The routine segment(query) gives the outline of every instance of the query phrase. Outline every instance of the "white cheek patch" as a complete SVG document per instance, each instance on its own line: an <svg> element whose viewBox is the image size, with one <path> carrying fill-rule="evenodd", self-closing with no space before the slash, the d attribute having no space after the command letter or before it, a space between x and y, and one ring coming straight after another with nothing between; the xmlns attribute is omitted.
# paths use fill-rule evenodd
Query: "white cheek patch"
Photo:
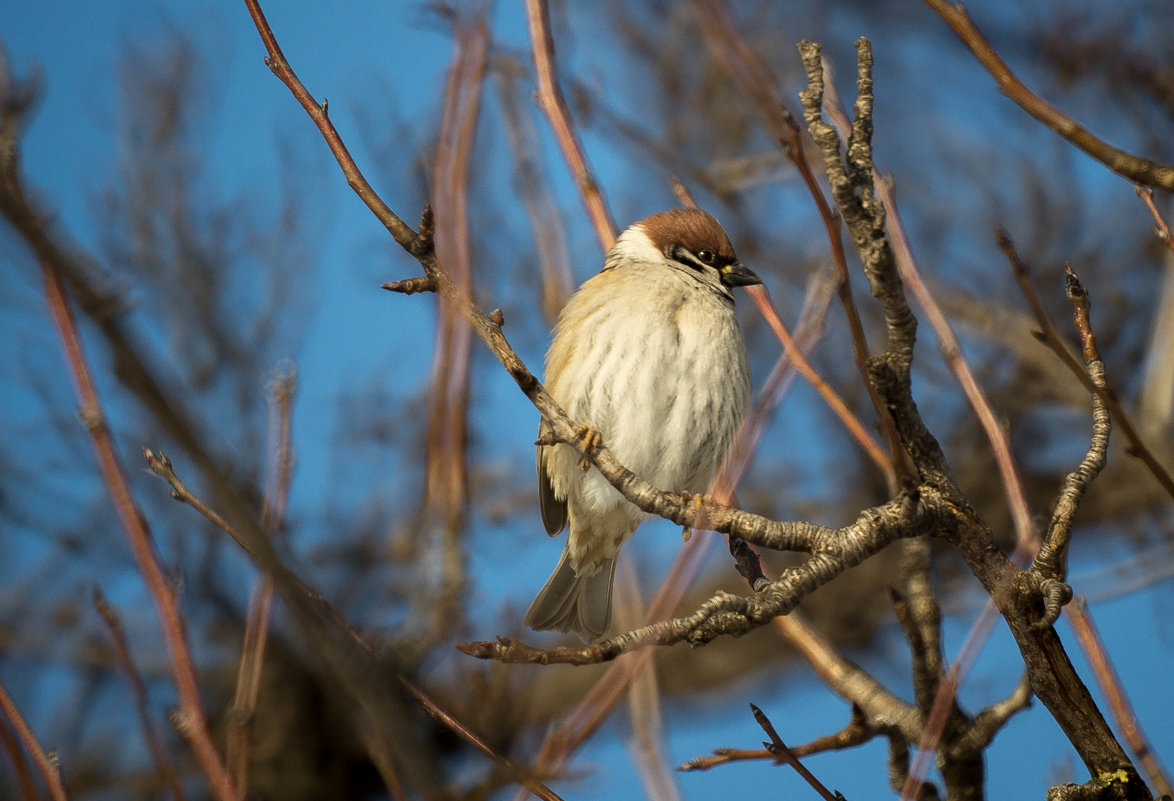
<svg viewBox="0 0 1174 801"><path fill-rule="evenodd" d="M603 269L612 268L623 262L648 262L655 263L664 261L665 257L652 243L644 232L638 227L633 227L626 230L616 241L609 252Z"/></svg>

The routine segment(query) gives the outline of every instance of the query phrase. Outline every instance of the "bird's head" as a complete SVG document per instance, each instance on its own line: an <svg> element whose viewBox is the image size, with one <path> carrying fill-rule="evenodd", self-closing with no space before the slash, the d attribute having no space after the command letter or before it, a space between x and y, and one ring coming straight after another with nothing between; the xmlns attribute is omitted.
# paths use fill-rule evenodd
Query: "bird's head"
<svg viewBox="0 0 1174 801"><path fill-rule="evenodd" d="M717 220L701 209L687 208L670 210L653 214L633 224L619 237L608 256L604 269L611 269L632 261L649 262L662 261L666 266L726 292L732 287L762 284L761 278L739 261L729 238Z"/></svg>

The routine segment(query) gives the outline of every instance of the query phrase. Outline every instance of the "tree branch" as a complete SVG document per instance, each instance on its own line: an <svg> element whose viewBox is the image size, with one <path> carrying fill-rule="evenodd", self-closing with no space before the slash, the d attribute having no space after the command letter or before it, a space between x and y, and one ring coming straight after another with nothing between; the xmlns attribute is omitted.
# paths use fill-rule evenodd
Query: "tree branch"
<svg viewBox="0 0 1174 801"><path fill-rule="evenodd" d="M42 266L49 308L62 341L79 400L82 419L90 434L100 472L106 485L140 573L155 604L181 706L175 717L178 729L188 742L216 797L222 801L236 801L238 792L215 745L203 710L195 668L187 642L184 622L175 588L165 575L145 520L135 503L114 446L81 346L72 313L69 308L62 279L46 262Z"/></svg>
<svg viewBox="0 0 1174 801"><path fill-rule="evenodd" d="M947 0L924 0L927 4L944 20L995 80L1000 91L1015 102L1029 114L1059 134L1065 139L1120 175L1138 183L1174 191L1174 165L1164 165L1120 150L1098 138L1030 90L1010 69L978 29L961 3L952 3Z"/></svg>

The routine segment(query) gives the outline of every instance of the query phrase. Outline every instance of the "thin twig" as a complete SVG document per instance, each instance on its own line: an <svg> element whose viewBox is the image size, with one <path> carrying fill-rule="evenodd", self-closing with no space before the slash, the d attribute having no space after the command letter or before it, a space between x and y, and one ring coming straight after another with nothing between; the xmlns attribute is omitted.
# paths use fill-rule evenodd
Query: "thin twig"
<svg viewBox="0 0 1174 801"><path fill-rule="evenodd" d="M468 505L468 420L471 367L472 330L462 318L458 302L440 295L436 319L436 338L430 380L423 495L416 525L405 527L403 536L436 546L426 548L420 558L435 554L439 563L434 591L417 596L423 607L408 616L425 622L423 643L446 635L460 616L460 600L467 585L464 542ZM437 213L436 254L463 293L473 294L473 263L468 214L469 167L480 115L490 36L483 19L468 19L459 16L444 94L443 111L432 168L433 202Z"/></svg>
<svg viewBox="0 0 1174 801"><path fill-rule="evenodd" d="M92 597L95 607L105 623L113 642L116 658L131 687L131 693L147 747L158 773L176 801L183 801L185 797L176 772L167 753L161 737L150 715L146 684L131 657L123 626L114 609L110 606L99 588L95 586Z"/></svg>
<svg viewBox="0 0 1174 801"><path fill-rule="evenodd" d="M763 285L748 288L747 292L772 330L780 340L790 363L813 387L868 456L883 474L888 474L892 468L888 458L857 416L851 410L839 395L815 369L804 353L797 346L794 339L781 320L770 299L769 292Z"/></svg>
<svg viewBox="0 0 1174 801"><path fill-rule="evenodd" d="M0 710L15 729L17 735L39 771L54 801L67 801L67 797L55 759L41 747L34 734L1 682L0 684Z"/></svg>
<svg viewBox="0 0 1174 801"><path fill-rule="evenodd" d="M808 743L790 748L791 753L798 758L820 753L857 747L869 741L881 733L879 728L873 725L861 709L853 703L851 719L848 724L838 732L820 737ZM777 760L776 754L767 749L751 749L719 748L714 750L712 756L697 757L678 766L677 770L684 772L708 769L733 762L759 760Z"/></svg>
<svg viewBox="0 0 1174 801"><path fill-rule="evenodd" d="M603 250L607 251L614 241L616 234L615 226L607 209L600 189L588 165L580 143L570 119L570 115L560 88L555 66L554 44L551 29L547 0L526 0L525 5L538 86L538 100L551 125L556 139L570 170L583 204Z"/></svg>
<svg viewBox="0 0 1174 801"><path fill-rule="evenodd" d="M972 21L963 5L947 0L924 0L927 4L943 19L995 80L999 90L1036 119L1115 172L1135 182L1174 191L1174 166L1161 164L1123 151L1101 140L1033 92L1013 73Z"/></svg>
<svg viewBox="0 0 1174 801"><path fill-rule="evenodd" d="M1174 252L1174 236L1169 225L1163 217L1153 199L1153 189L1136 183L1135 190L1150 212L1154 219L1154 230L1160 241L1170 250Z"/></svg>
<svg viewBox="0 0 1174 801"><path fill-rule="evenodd" d="M1140 460L1168 494L1174 498L1174 479L1148 447L1115 393L1109 385L1098 386L1086 367L1073 355L1066 345L1055 324L1047 313L1031 280L1029 270L1020 258L1010 238L1002 228L996 228L996 236L1000 247L1011 264L1016 280L1029 303L1042 330L1036 337L1057 355L1090 393L1095 393L1107 407L1129 445L1126 449L1126 453Z"/></svg>
<svg viewBox="0 0 1174 801"><path fill-rule="evenodd" d="M1015 529L1017 546L1032 555L1037 548L1039 538L1007 431L999 422L997 416L964 355L959 341L944 313L925 283L915 262L901 221L891 183L882 179L874 172L877 195L886 208L887 228L902 281L908 285L924 311L937 337L940 350L991 444L1007 498Z"/></svg>
<svg viewBox="0 0 1174 801"><path fill-rule="evenodd" d="M422 690L406 678L401 677L400 682L421 704L430 715L503 768L510 778L544 801L562 801L561 797L540 781L519 768L513 762L496 751L463 723L443 709Z"/></svg>
<svg viewBox="0 0 1174 801"><path fill-rule="evenodd" d="M370 185L358 167L342 139L329 118L327 104L317 102L298 78L286 59L257 0L244 0L268 53L264 63L290 90L315 123L342 169L348 184L386 227L397 243L413 254L422 243L418 235L392 211Z"/></svg>
<svg viewBox="0 0 1174 801"><path fill-rule="evenodd" d="M788 764L826 801L842 801L842 797L832 793L798 760L793 752L784 743L771 722L758 706L751 703L750 707L757 723L762 727L770 739L770 743L764 743L765 748L773 754L777 762Z"/></svg>
<svg viewBox="0 0 1174 801"><path fill-rule="evenodd" d="M647 660L632 679L628 693L628 709L632 733L628 740L628 749L649 801L680 801L681 793L665 757L663 744L664 734L661 693L654 660ZM616 586L616 624L623 629L639 626L644 609L633 559L623 559L617 567Z"/></svg>
<svg viewBox="0 0 1174 801"><path fill-rule="evenodd" d="M264 532L254 524L239 531L194 492L178 477L170 460L165 454L144 448L143 453L149 470L168 484L172 498L190 506L214 525L229 535L252 558L261 570L273 576L278 590L283 590L285 603L297 609L306 606L310 617L328 621L334 630L343 635L367 657L373 654L371 647L350 625L343 616L316 591L280 560Z"/></svg>
<svg viewBox="0 0 1174 801"><path fill-rule="evenodd" d="M785 156L797 169L814 203L824 227L837 277L836 291L846 315L855 364L865 382L889 451L883 462L877 462L892 495L896 493L908 477L907 465L892 421L869 377L867 364L869 349L860 314L853 297L842 236L842 220L826 199L807 155L801 128L777 91L769 69L739 33L723 3L718 0L695 0L693 7L701 22L700 28L712 55L738 83L757 108L769 132L779 143ZM848 427L851 434L860 441L855 425ZM864 446L875 463L876 459L869 446Z"/></svg>
<svg viewBox="0 0 1174 801"><path fill-rule="evenodd" d="M247 791L252 740L252 726L260 691L271 609L275 586L272 576L265 572L257 581L250 598L233 701L227 717L226 756L235 784L243 793ZM296 387L296 371L290 369L276 373L271 388L271 479L262 514L262 529L271 538L282 527L292 476L292 402Z"/></svg>
<svg viewBox="0 0 1174 801"><path fill-rule="evenodd" d="M1031 687L1029 674L1025 671L1016 686L1006 697L989 705L975 716L970 727L965 736L976 749L984 750L994 737L1006 724L1013 715L1029 707L1033 696Z"/></svg>
<svg viewBox="0 0 1174 801"><path fill-rule="evenodd" d="M1066 269L1066 294L1073 307L1074 322L1081 344L1087 372L1097 390L1091 393L1092 409L1092 427L1089 446L1078 467L1066 475L1063 486L1057 498L1054 511L1041 548L1031 570L1046 579L1063 582L1067 574L1067 553L1072 534L1072 526L1080 503L1087 491L1106 463L1111 426L1111 415L1100 393L1107 388L1104 365L1097 348L1089 314L1090 302L1087 292L1069 264ZM1040 625L1050 625L1060 615L1056 601L1046 604L1044 619ZM1065 598L1071 596L1070 590L1064 589Z"/></svg>
<svg viewBox="0 0 1174 801"><path fill-rule="evenodd" d="M537 156L539 152L538 137L531 118L524 113L519 84L512 72L499 68L492 72L500 97L499 105L509 147L514 159L514 176L522 206L528 218L542 280L542 311L549 324L555 323L573 288L565 231L552 192L541 179Z"/></svg>
<svg viewBox="0 0 1174 801"><path fill-rule="evenodd" d="M238 795L225 765L213 741L200 699L195 667L187 644L184 623L175 590L160 564L149 529L132 496L120 463L85 359L61 277L44 262L42 268L50 311L61 338L80 403L82 418L90 434L99 468L117 512L139 571L156 606L181 706L174 718L181 733L187 739L216 798L222 801L233 801Z"/></svg>
<svg viewBox="0 0 1174 801"><path fill-rule="evenodd" d="M1157 794L1169 797L1174 795L1170 775L1142 729L1094 621L1089 613L1085 599L1078 596L1067 607L1067 618L1075 631L1079 643L1108 701L1118 728L1147 775Z"/></svg>
<svg viewBox="0 0 1174 801"><path fill-rule="evenodd" d="M257 581L250 596L233 700L226 717L226 757L235 785L247 793L252 747L252 732L261 685L274 589L273 578L265 573Z"/></svg>
<svg viewBox="0 0 1174 801"><path fill-rule="evenodd" d="M26 801L39 801L40 796L27 761L15 734L6 717L0 717L0 744L8 756L20 787L22 798Z"/></svg>

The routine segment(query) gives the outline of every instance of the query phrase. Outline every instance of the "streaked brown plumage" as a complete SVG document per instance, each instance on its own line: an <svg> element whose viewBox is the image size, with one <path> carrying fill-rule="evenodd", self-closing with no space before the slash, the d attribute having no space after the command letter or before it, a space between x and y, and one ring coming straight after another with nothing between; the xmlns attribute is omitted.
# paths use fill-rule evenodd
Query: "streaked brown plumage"
<svg viewBox="0 0 1174 801"><path fill-rule="evenodd" d="M607 256L602 271L579 287L561 314L546 361L546 388L575 421L591 427L622 464L662 490L702 492L715 475L742 420L749 396L749 370L742 335L736 319L731 287L761 283L756 275L741 265L725 232L713 217L695 208L657 213L631 226L617 240ZM617 553L645 516L592 467L584 472L574 449L564 444L538 447L537 460L541 514L547 531L552 537L569 525L568 539L557 568L528 611L526 624L537 630L576 631L587 640L600 637L611 622L611 589Z"/></svg>

